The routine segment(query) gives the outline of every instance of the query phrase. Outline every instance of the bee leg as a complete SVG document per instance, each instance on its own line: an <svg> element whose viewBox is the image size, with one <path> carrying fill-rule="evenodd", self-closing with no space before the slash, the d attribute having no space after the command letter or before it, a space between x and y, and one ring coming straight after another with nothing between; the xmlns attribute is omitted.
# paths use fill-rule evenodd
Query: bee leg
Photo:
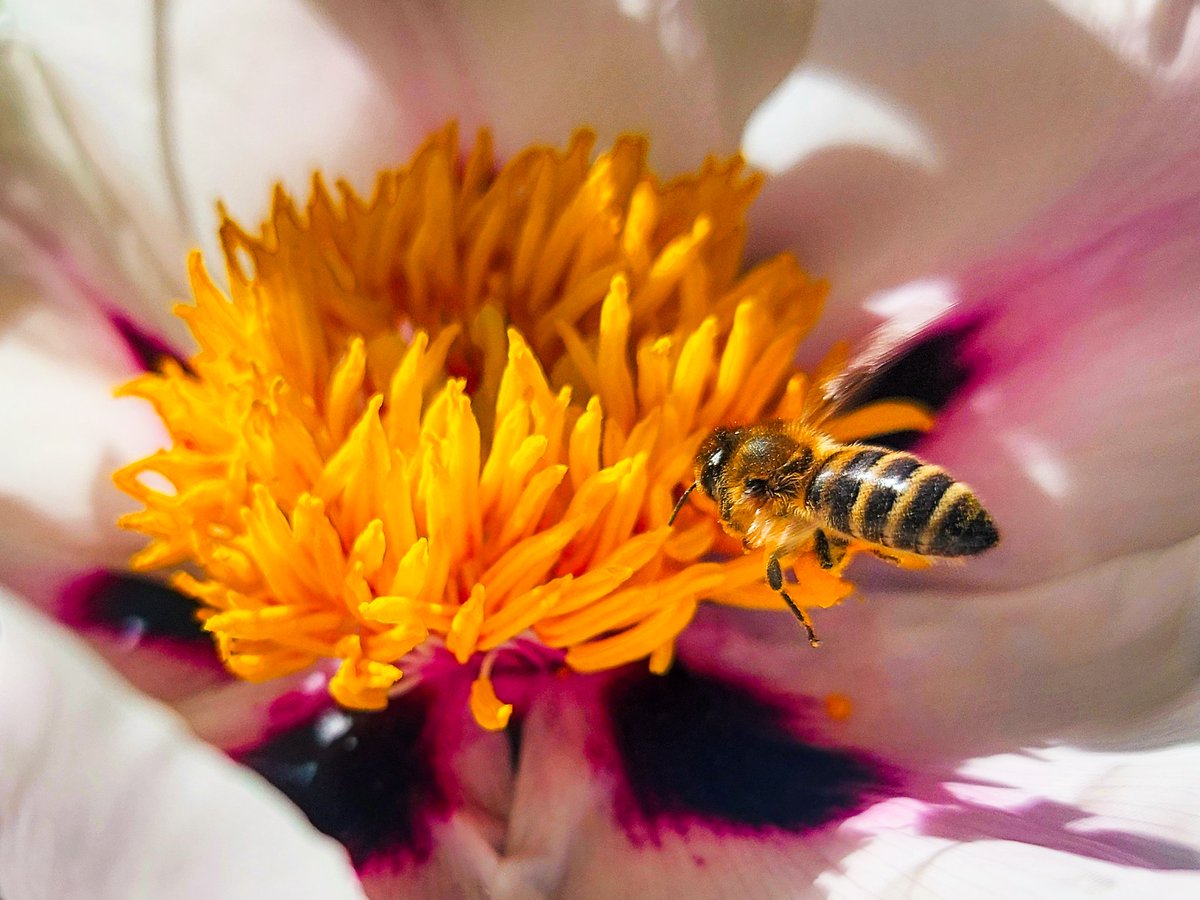
<svg viewBox="0 0 1200 900"><path fill-rule="evenodd" d="M819 563L823 569L830 569L834 566L828 538L822 530L818 529L815 534L814 549L817 555Z"/></svg>
<svg viewBox="0 0 1200 900"><path fill-rule="evenodd" d="M781 567L777 556L771 555L767 564L766 575L769 586L774 590L778 592L791 611L806 630L809 642L812 647L820 647L820 641L816 636L811 620L805 611L798 607L783 588L783 577Z"/></svg>
<svg viewBox="0 0 1200 900"><path fill-rule="evenodd" d="M815 534L814 549L817 555L819 563L823 569L833 569L843 560L850 542L842 538L828 536L822 529L818 529Z"/></svg>

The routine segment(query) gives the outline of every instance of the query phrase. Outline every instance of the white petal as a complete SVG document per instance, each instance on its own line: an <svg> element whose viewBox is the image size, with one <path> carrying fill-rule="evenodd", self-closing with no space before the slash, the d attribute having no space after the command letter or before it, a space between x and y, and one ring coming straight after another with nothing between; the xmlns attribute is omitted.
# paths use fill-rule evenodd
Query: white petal
<svg viewBox="0 0 1200 900"><path fill-rule="evenodd" d="M1052 746L1042 750L975 759L958 769L965 782L952 791L960 799L1015 809L1027 808L1032 798L1073 807L1081 813L1072 830L1099 837L1117 831L1149 841L1169 842L1191 849L1200 863L1200 770L1200 745L1193 742L1134 752L1095 751L1064 745ZM1136 852L1136 842L1130 841L1130 852Z"/></svg>
<svg viewBox="0 0 1200 900"><path fill-rule="evenodd" d="M217 259L215 203L222 199L233 216L252 228L266 213L272 183L279 181L304 196L313 171L319 168L336 177L345 177L366 192L377 169L404 161L424 136L425 122L413 122L403 94L397 96L369 60L328 21L331 9L291 0L219 0L215 3L200 1L171 4L169 15L157 24L162 40L158 88L165 106L158 113L169 120L172 129L167 147L182 216L210 259ZM104 121L106 131L122 127L119 118ZM406 57L405 44L397 43L389 51ZM441 116L450 119L458 110L448 109ZM112 48L100 46L97 53L112 53Z"/></svg>
<svg viewBox="0 0 1200 900"><path fill-rule="evenodd" d="M354 897L362 894L341 849L315 832L291 806L259 779L188 736L167 712L124 687L75 639L6 598L0 608L0 705L5 726L0 733L0 880L8 898L189 897L276 895L307 897Z"/></svg>
<svg viewBox="0 0 1200 900"><path fill-rule="evenodd" d="M108 322L76 296L76 288L39 255L9 244L0 275L6 310L0 333L0 418L5 424L7 437L0 451L0 580L39 600L47 599L67 573L100 565L122 564L140 542L115 528L116 515L133 509L134 503L116 490L110 476L117 467L163 446L164 430L147 403L112 397L113 387L136 374L128 350Z"/></svg>
<svg viewBox="0 0 1200 900"><path fill-rule="evenodd" d="M504 6L473 0L459 4L453 15L429 16L413 42L415 21L409 16L405 32L381 32L377 17L364 15L370 3L349 4L337 20L389 76L393 85L427 85L432 77L435 96L451 100L442 110L426 105L427 127L433 127L445 108L459 109L467 124L495 124L499 149L509 155L533 140L561 142L562 136L580 125L592 125L606 142L622 131L637 130L650 135L652 160L667 174L694 167L709 152L732 152L748 115L802 53L811 32L815 3L741 3L735 8L714 0L669 3L662 0L621 0L566 6L549 2ZM417 45L416 59L392 51L395 36ZM440 31L440 41L421 37ZM450 73L445 73L447 55L451 61Z"/></svg>
<svg viewBox="0 0 1200 900"><path fill-rule="evenodd" d="M363 177L386 155L405 152L384 90L365 68L356 53L327 28L307 4L284 2L149 5L129 0L49 6L18 1L9 6L15 41L30 48L46 73L53 99L62 109L81 156L121 207L137 211L138 234L176 280L183 276L185 249L198 242L215 255L214 202L223 195L253 226L262 216L273 181L283 178L302 188L315 165L329 166L335 173ZM174 297L160 284L138 285L156 300L164 318Z"/></svg>

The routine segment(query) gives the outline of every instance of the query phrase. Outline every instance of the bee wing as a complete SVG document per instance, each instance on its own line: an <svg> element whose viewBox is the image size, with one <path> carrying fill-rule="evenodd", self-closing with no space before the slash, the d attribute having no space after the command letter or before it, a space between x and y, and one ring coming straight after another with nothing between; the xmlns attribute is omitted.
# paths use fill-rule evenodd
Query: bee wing
<svg viewBox="0 0 1200 900"><path fill-rule="evenodd" d="M923 310L923 314L890 319L871 332L852 350L843 342L833 348L814 373L808 407L812 411L810 421L816 426L856 406L895 362L926 336L929 328L943 316Z"/></svg>

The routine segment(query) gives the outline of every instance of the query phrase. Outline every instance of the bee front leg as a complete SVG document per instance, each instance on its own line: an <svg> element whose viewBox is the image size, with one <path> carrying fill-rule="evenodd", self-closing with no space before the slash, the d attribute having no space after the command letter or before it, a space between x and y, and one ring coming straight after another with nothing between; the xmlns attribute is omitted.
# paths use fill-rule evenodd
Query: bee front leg
<svg viewBox="0 0 1200 900"><path fill-rule="evenodd" d="M778 592L791 611L806 630L809 642L812 647L820 647L820 641L816 636L811 620L805 611L798 607L783 588L784 581L779 560L777 555L772 554L768 560L766 571L767 582L772 589Z"/></svg>

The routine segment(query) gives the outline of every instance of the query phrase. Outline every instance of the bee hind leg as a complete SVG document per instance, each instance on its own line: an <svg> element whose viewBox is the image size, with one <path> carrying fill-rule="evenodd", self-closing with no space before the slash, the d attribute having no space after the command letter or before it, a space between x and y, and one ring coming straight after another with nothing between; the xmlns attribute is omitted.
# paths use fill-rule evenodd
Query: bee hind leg
<svg viewBox="0 0 1200 900"><path fill-rule="evenodd" d="M814 545L814 550L818 558L819 563L823 569L832 569L839 565L845 557L849 544L845 538L827 536L824 530L818 529L815 534Z"/></svg>
<svg viewBox="0 0 1200 900"><path fill-rule="evenodd" d="M821 642L816 636L811 620L805 611L798 607L783 588L783 576L779 560L776 555L771 555L768 560L766 571L767 582L772 589L778 592L791 611L806 630L809 642L812 647L819 647Z"/></svg>

